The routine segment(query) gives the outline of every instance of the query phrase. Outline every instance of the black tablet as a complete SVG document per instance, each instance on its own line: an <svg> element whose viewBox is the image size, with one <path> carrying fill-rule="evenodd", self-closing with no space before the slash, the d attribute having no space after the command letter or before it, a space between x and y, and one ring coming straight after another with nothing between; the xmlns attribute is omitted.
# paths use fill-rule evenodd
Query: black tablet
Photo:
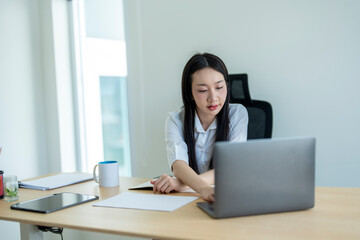
<svg viewBox="0 0 360 240"><path fill-rule="evenodd" d="M60 193L54 194L40 198L35 199L18 203L13 205L11 205L11 209L28 211L42 213L48 213L52 212L73 206L99 199L99 197L97 196L74 193L64 192L66 193Z"/></svg>

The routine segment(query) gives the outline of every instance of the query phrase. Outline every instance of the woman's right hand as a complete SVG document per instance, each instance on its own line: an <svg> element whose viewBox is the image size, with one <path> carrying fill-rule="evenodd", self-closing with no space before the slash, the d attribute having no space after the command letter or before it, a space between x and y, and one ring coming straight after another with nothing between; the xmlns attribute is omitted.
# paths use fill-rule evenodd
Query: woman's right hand
<svg viewBox="0 0 360 240"><path fill-rule="evenodd" d="M156 180L151 181L151 184L155 185L152 187L155 194L157 190L158 191L162 193L169 193L172 191L182 191L187 189L188 187L180 181L177 179L166 174L163 174Z"/></svg>

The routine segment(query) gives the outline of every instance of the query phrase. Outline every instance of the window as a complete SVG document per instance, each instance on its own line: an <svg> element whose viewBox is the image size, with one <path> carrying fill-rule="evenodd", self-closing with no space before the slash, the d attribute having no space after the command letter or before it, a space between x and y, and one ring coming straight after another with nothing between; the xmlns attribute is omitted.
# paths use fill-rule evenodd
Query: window
<svg viewBox="0 0 360 240"><path fill-rule="evenodd" d="M128 142L129 142L127 120L127 104L125 96L126 96L126 77L107 77L101 76L100 79L101 104L102 120L103 138L104 158L117 160L119 163L120 175L125 176L130 176L130 168L128 158L130 160Z"/></svg>
<svg viewBox="0 0 360 240"><path fill-rule="evenodd" d="M76 82L78 135L80 166L81 171L91 172L95 164L104 160L115 160L119 162L120 176L131 176L130 153L128 127L126 79L127 74L126 55L126 48L124 35L123 12L122 0L107 0L103 1L85 0L72 1L75 62L76 66Z"/></svg>

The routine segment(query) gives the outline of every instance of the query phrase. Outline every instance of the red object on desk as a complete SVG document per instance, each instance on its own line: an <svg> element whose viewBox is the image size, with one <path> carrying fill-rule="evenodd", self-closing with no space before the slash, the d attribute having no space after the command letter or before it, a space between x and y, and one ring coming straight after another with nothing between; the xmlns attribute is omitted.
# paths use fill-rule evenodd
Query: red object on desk
<svg viewBox="0 0 360 240"><path fill-rule="evenodd" d="M0 198L1 200L4 196L3 185L3 171L0 170Z"/></svg>

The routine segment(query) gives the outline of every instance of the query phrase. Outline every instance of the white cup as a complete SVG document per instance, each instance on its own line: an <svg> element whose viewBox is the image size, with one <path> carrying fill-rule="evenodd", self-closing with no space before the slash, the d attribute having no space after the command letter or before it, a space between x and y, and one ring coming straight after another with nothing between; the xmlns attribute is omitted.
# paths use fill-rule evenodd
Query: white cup
<svg viewBox="0 0 360 240"><path fill-rule="evenodd" d="M118 162L116 161L102 161L104 162L100 162L94 166L93 173L93 175L95 182L99 183L100 187L114 187L119 185L119 175ZM99 169L99 176L96 175L96 170L97 166Z"/></svg>

